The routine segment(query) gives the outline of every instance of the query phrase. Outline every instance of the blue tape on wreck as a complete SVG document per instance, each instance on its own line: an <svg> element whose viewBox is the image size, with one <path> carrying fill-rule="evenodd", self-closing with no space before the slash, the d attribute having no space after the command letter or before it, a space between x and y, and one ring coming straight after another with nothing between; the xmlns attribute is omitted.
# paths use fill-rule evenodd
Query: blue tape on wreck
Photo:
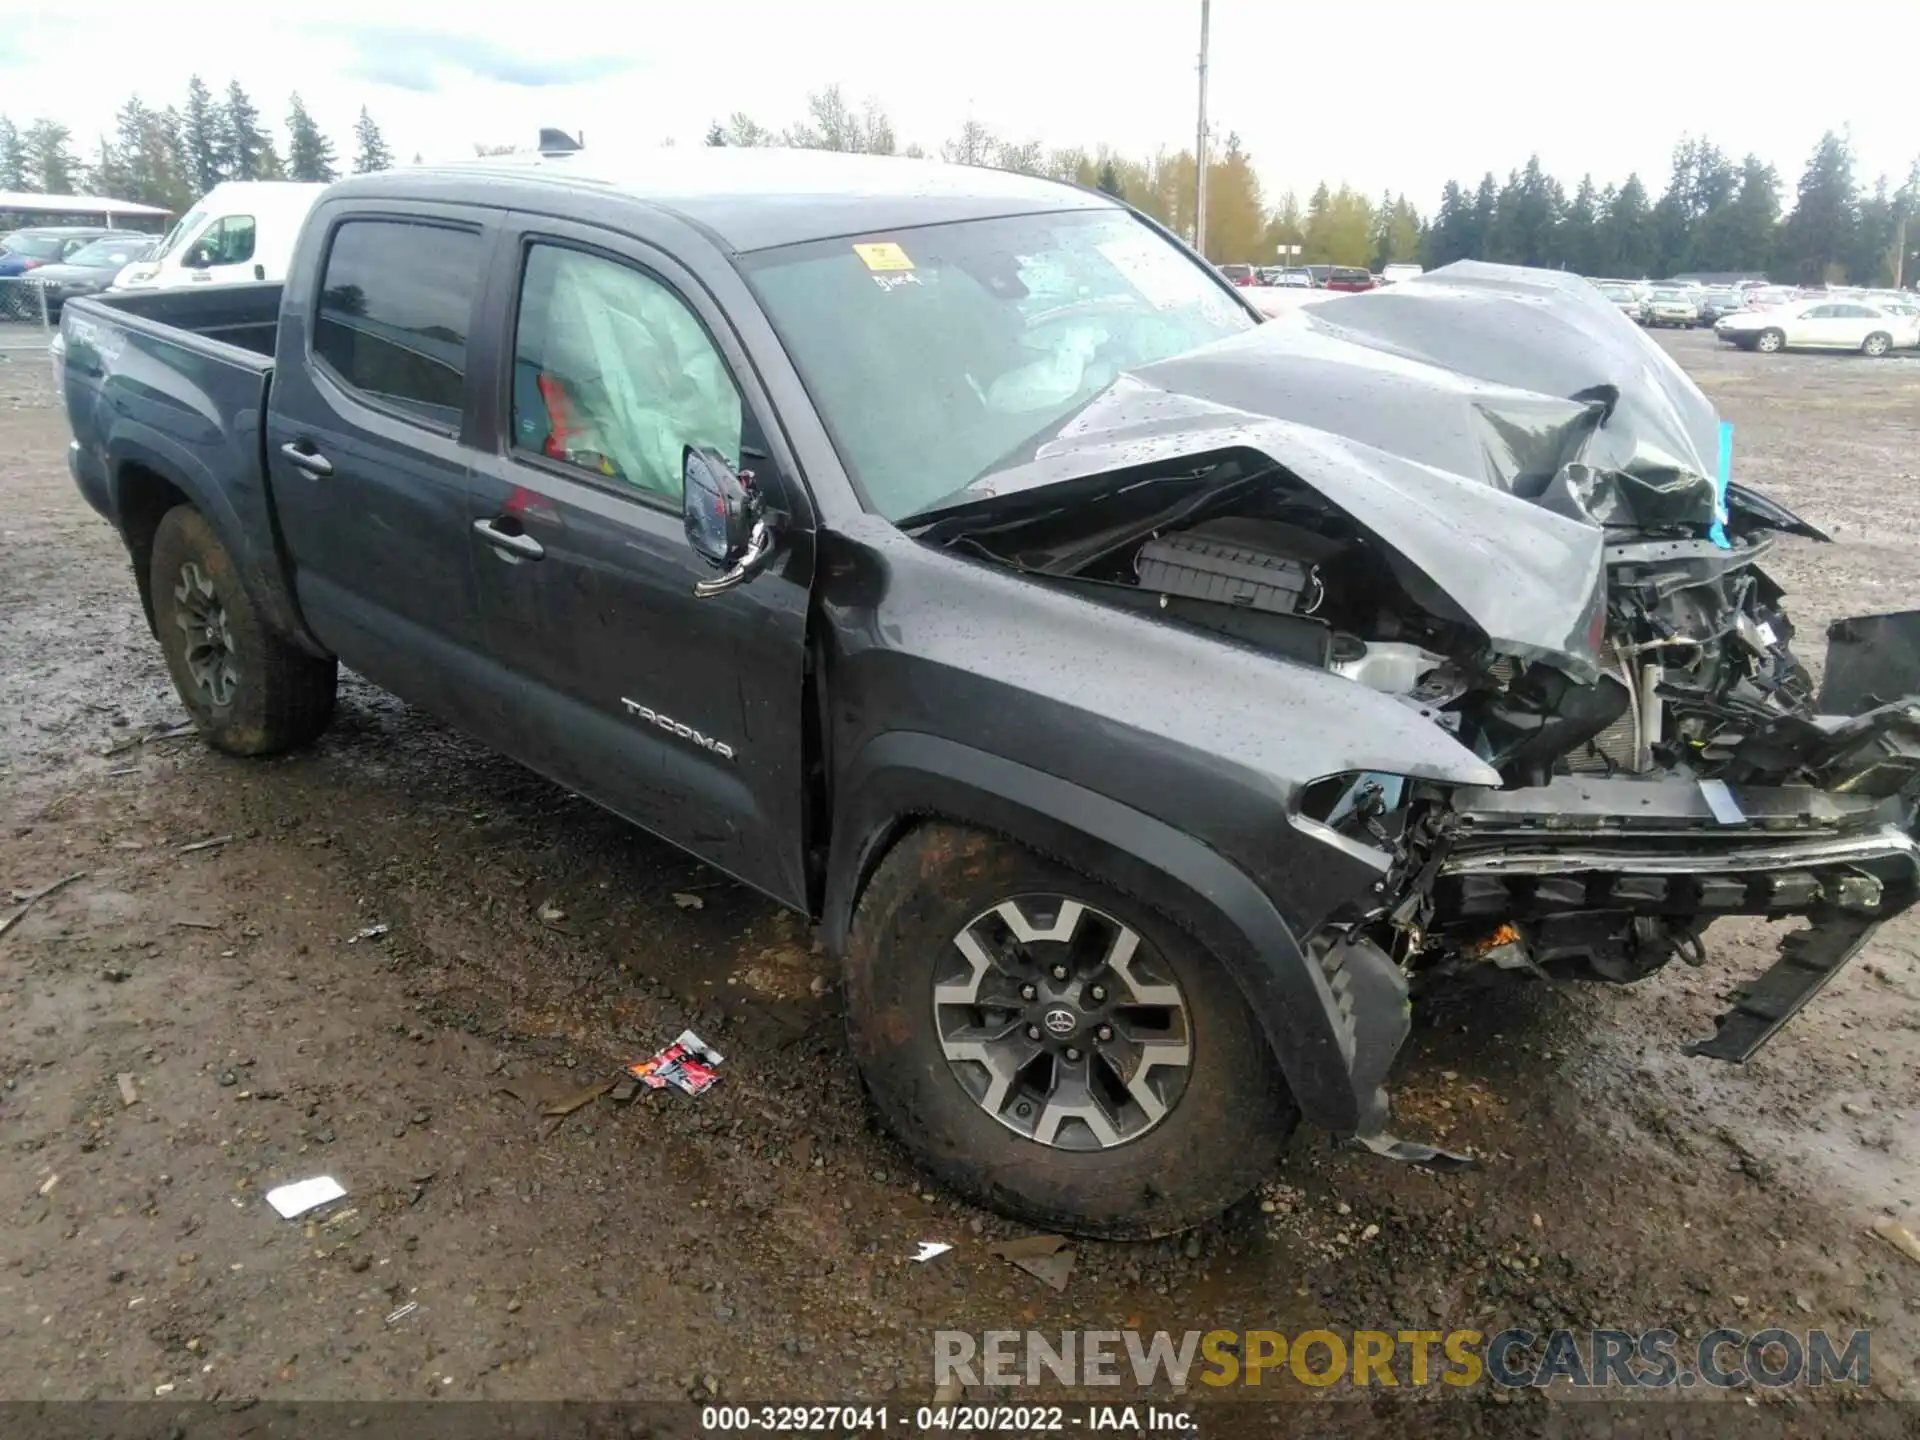
<svg viewBox="0 0 1920 1440"><path fill-rule="evenodd" d="M1731 422L1721 421L1719 427L1718 461L1716 483L1715 519L1709 533L1714 544L1721 548L1731 548L1725 532L1724 523L1728 514L1726 499L1731 470L1733 426Z"/></svg>

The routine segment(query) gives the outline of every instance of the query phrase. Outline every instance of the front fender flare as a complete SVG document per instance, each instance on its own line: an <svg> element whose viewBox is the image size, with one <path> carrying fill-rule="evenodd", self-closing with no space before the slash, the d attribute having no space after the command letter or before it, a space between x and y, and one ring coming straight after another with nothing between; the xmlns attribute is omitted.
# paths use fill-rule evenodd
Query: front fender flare
<svg viewBox="0 0 1920 1440"><path fill-rule="evenodd" d="M939 818L996 832L1084 871L1153 907L1190 933L1224 965L1253 1009L1305 1119L1341 1134L1378 1129L1387 1116L1381 1064L1371 1063L1372 1044L1356 1046L1355 1033L1405 1035L1405 987L1332 985L1327 971L1304 950L1268 897L1249 877L1217 852L1159 820L1060 778L927 732L892 731L868 740L842 772L823 903L822 932L831 952L842 955L860 892L888 846L917 818ZM1391 1015L1357 1016L1355 1005L1390 1007Z"/></svg>

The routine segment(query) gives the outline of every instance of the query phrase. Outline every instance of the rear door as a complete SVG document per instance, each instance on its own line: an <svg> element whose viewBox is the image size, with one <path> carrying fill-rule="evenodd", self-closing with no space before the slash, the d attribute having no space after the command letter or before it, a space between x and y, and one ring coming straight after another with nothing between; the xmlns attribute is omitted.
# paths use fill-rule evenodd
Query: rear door
<svg viewBox="0 0 1920 1440"><path fill-rule="evenodd" d="M316 634L348 664L386 688L492 739L501 710L497 677L486 673L467 542L468 456L461 443L468 412L468 346L497 221L486 211L443 205L409 207L406 212L355 210L344 201L314 214L324 240L288 280L267 429L266 457L300 605Z"/></svg>
<svg viewBox="0 0 1920 1440"><path fill-rule="evenodd" d="M498 264L508 342L494 386L496 453L476 458L468 531L488 649L532 690L507 748L525 762L784 902L806 903L802 758L805 627L812 558L808 505L763 393L725 316L692 274L661 249L583 226L525 216ZM716 447L790 516L781 557L754 581L701 600L694 584L713 575L687 546L681 508L681 453L688 444Z"/></svg>

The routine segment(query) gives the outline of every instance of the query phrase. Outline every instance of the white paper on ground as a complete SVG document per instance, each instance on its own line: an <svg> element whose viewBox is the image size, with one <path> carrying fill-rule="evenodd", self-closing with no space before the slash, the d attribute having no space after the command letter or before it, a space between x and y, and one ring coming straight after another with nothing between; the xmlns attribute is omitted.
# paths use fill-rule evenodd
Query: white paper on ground
<svg viewBox="0 0 1920 1440"><path fill-rule="evenodd" d="M314 1208L345 1196L347 1191L331 1176L323 1176L288 1184L267 1192L265 1199L284 1218L294 1218Z"/></svg>

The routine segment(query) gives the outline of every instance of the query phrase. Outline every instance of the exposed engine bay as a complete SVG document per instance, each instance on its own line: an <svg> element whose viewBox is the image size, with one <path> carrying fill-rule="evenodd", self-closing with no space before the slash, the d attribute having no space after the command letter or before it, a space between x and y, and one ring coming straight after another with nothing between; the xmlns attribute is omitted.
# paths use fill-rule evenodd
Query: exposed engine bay
<svg viewBox="0 0 1920 1440"><path fill-rule="evenodd" d="M1524 316L1534 353L1518 353L1499 332L1461 380L1462 329L1501 322L1488 298L1541 301L1497 267L1466 267L1471 295L1412 284L1319 307L1279 341L1232 342L1142 374L1194 408L1182 424L1219 430L1219 407L1238 406L1228 444L1202 453L1189 432L1151 463L1097 473L1088 437L1135 434L1139 397L1113 392L1022 467L982 484L983 500L932 519L920 537L1088 597L1335 673L1411 707L1499 771L1500 787L1446 787L1391 773L1328 775L1304 787L1295 818L1380 858L1372 901L1327 914L1314 940L1328 960L1363 945L1416 984L1443 974L1517 972L1635 982L1675 959L1701 964L1705 928L1724 914L1810 917L1694 1053L1744 1060L1821 987L1885 918L1916 899L1915 803L1920 778L1920 669L1882 666L1876 688L1824 714L1765 558L1782 534L1827 537L1762 495L1711 476L1712 411L1687 378L1628 324L1556 280L1536 285L1567 333L1541 340L1538 308ZM1390 416L1366 407L1318 413L1308 436L1296 421L1329 370L1369 368L1354 349L1391 354ZM1551 376L1558 366L1573 389L1539 397L1512 388L1517 372ZM1611 360L1648 383L1577 385Z"/></svg>

